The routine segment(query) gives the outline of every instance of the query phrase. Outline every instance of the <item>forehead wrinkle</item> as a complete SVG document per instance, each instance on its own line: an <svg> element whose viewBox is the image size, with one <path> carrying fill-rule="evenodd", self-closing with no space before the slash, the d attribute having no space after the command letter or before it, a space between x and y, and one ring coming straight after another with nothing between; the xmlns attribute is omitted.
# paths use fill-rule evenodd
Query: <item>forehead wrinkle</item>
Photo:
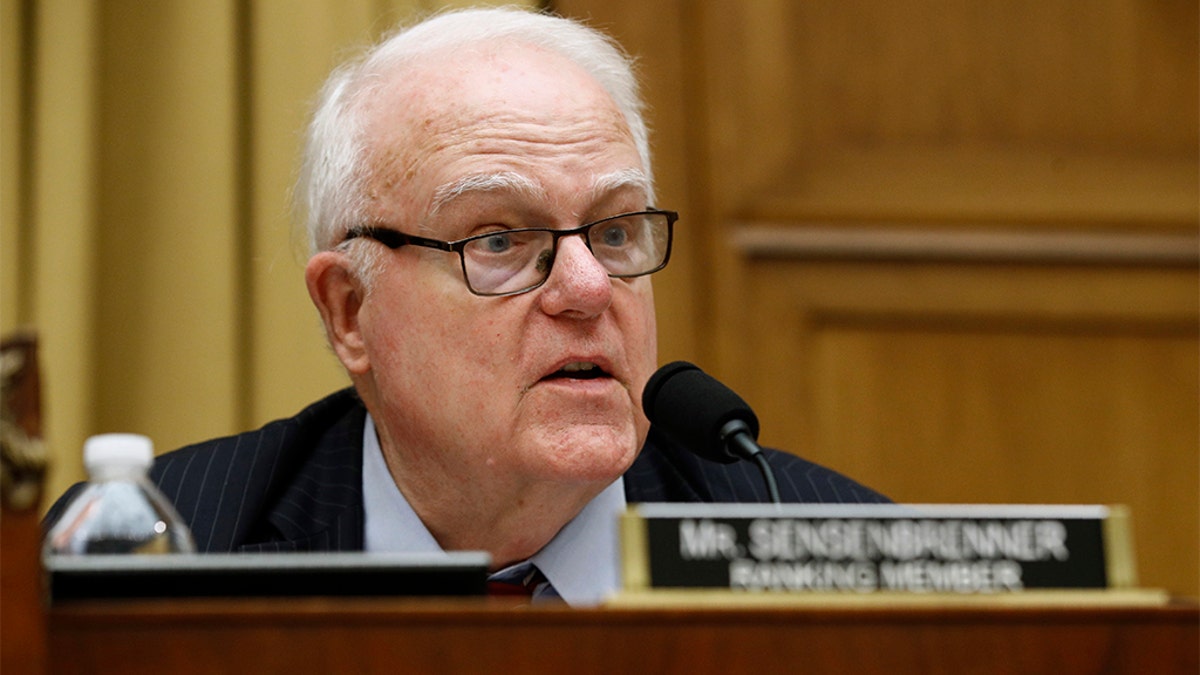
<svg viewBox="0 0 1200 675"><path fill-rule="evenodd" d="M435 190L429 216L434 216L444 207L455 200L469 194L502 191L514 192L532 200L545 200L546 196L544 188L532 179L517 173L505 171L501 172L469 175L440 186Z"/></svg>

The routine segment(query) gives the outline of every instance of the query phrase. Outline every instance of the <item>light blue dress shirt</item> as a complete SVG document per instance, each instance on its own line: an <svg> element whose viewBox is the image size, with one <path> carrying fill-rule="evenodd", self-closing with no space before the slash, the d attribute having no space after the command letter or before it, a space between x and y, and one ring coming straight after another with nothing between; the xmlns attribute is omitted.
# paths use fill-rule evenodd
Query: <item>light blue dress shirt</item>
<svg viewBox="0 0 1200 675"><path fill-rule="evenodd" d="M528 560L498 571L491 578L507 579L523 577L527 572L529 562L535 565L549 581L534 591L534 602L560 597L571 606L595 606L617 591L620 585L618 535L618 518L626 507L623 479L618 478L598 495L545 546ZM363 437L363 497L365 524L364 541L366 550L373 552L442 552L442 548L419 518L393 480L384 460L372 417L367 414Z"/></svg>

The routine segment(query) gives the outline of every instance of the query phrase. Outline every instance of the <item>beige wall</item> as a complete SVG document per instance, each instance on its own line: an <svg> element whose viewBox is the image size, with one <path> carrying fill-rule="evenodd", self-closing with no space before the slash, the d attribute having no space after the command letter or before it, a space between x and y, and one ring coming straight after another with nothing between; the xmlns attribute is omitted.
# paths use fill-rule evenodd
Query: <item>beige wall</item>
<svg viewBox="0 0 1200 675"><path fill-rule="evenodd" d="M348 382L327 347L302 282L303 247L291 238L288 198L299 138L309 103L324 77L342 57L407 16L463 2L404 0L164 0L156 3L137 0L2 0L3 88L0 303L0 332L35 328L42 340L44 432L53 455L47 493L54 496L83 476L79 454L85 436L116 430L149 434L160 450L252 427L294 411Z"/></svg>

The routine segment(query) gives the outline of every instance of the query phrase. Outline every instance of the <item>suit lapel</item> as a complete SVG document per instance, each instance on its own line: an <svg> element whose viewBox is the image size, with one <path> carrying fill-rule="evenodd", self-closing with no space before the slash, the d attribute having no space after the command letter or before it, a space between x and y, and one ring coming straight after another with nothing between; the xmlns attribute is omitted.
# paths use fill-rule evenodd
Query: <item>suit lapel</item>
<svg viewBox="0 0 1200 675"><path fill-rule="evenodd" d="M266 514L266 520L279 534L266 540L244 546L242 550L358 550L362 548L362 435L365 413L360 403L347 410L340 410L333 420L321 415L324 419L310 421L298 418L297 425L284 431L297 437L284 444L304 449L296 459L298 463L285 486Z"/></svg>
<svg viewBox="0 0 1200 675"><path fill-rule="evenodd" d="M702 490L708 484L695 476L695 461L688 453L663 436L655 427L651 427L646 443L631 467L624 475L626 498L627 503L672 502L699 502L712 501L711 494Z"/></svg>

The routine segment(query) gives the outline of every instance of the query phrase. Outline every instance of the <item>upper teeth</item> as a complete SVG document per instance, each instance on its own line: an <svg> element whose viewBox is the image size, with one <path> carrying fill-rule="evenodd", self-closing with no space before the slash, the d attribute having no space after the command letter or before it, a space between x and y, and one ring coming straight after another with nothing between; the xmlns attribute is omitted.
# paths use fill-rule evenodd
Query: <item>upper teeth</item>
<svg viewBox="0 0 1200 675"><path fill-rule="evenodd" d="M589 371L596 368L596 364L589 362L572 362L563 366L562 370L569 372Z"/></svg>

